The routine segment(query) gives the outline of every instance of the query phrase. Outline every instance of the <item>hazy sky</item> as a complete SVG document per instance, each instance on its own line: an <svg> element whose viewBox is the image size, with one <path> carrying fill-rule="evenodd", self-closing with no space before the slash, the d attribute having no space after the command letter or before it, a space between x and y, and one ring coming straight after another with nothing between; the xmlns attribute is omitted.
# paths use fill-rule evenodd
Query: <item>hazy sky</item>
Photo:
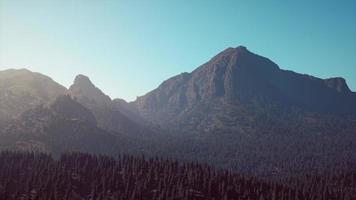
<svg viewBox="0 0 356 200"><path fill-rule="evenodd" d="M185 71L190 72L227 47L246 46L249 50L269 58L283 68L324 78L328 77L341 76L346 78L351 89L356 90L356 0L347 1L325 0L319 1L299 0L263 1L245 0L241 1L205 0L164 0L160 1L144 0L111 1L105 0L0 0L0 70L8 68L27 68L50 76L56 81L66 86L70 85L77 73L88 75L94 83L113 98L117 97L132 100L157 87L163 80Z"/></svg>

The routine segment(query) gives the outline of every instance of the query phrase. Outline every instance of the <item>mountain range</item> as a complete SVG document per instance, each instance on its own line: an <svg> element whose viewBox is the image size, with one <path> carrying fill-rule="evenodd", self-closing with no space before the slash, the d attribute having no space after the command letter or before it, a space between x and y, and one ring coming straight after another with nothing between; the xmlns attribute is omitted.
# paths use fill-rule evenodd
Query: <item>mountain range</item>
<svg viewBox="0 0 356 200"><path fill-rule="evenodd" d="M244 46L226 49L190 73L183 73L168 79L157 88L131 102L127 102L121 99L112 99L98 88L85 75L78 75L68 89L57 83L47 76L24 69L0 71L0 148L49 152L57 154L67 151L82 151L95 153L114 154L121 152L164 156L179 159L211 163L217 166L265 176L299 174L313 170L317 171L329 167L343 167L356 164L356 93L351 91L342 77L323 79L282 69L271 60L251 52Z"/></svg>

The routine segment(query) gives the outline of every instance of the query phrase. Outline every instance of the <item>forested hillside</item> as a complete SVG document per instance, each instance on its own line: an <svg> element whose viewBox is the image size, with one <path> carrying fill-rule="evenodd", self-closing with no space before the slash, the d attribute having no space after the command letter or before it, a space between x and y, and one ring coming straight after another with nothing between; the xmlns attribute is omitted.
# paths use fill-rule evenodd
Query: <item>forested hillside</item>
<svg viewBox="0 0 356 200"><path fill-rule="evenodd" d="M218 170L206 165L191 163L179 163L175 161L158 158L133 157L125 155L121 155L116 158L78 153L70 153L64 154L57 160L46 154L3 152L0 155L0 200L20 199L33 200L50 200L103 199L138 200L142 199L173 200L184 199L205 200L233 200L237 199L246 200L279 199L297 200L306 199L325 200L330 199L347 200L356 199L356 170L348 171L335 171L331 174L313 176L313 175L277 182L266 182L250 177L243 176L227 171Z"/></svg>

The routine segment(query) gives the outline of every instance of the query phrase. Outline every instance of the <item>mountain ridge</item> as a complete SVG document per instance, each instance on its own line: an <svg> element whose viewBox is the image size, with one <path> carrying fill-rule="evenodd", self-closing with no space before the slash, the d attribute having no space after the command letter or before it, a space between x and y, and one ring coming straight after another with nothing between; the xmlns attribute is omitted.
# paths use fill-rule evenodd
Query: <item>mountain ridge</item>
<svg viewBox="0 0 356 200"><path fill-rule="evenodd" d="M15 118L13 136L2 136L0 141L30 148L64 150L69 149L90 151L96 153L111 153L121 151L139 152L150 155L162 155L178 159L210 163L217 166L265 176L298 174L312 170L325 169L348 161L356 162L350 158L356 157L356 139L356 95L348 87L345 78L335 78L323 79L282 69L275 63L269 59L251 52L244 47L226 49L190 73L182 73L166 80L153 90L131 102L127 102L121 99L112 99L98 88L85 75L78 75L69 89L64 92L72 99L62 98L59 108L34 105L26 112L22 112L22 118ZM36 133L43 131L51 136L42 141ZM35 130L29 134L22 134L24 130ZM84 121L77 113L83 113ZM21 137L17 138L17 130ZM84 145L83 149L78 147Z"/></svg>

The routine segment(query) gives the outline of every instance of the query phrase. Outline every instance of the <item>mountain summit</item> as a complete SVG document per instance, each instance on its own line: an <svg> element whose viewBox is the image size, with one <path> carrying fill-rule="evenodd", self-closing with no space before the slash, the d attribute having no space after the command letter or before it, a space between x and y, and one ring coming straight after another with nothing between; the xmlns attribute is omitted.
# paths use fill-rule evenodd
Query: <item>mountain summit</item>
<svg viewBox="0 0 356 200"><path fill-rule="evenodd" d="M98 88L92 83L88 77L80 74L75 77L74 83L70 86L69 90L71 95L76 97L80 102L83 101L94 102L98 104L105 105L106 105L110 104L111 100L109 96L105 94Z"/></svg>

